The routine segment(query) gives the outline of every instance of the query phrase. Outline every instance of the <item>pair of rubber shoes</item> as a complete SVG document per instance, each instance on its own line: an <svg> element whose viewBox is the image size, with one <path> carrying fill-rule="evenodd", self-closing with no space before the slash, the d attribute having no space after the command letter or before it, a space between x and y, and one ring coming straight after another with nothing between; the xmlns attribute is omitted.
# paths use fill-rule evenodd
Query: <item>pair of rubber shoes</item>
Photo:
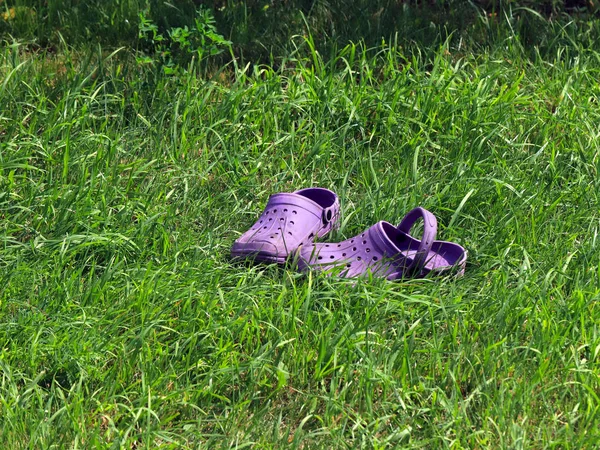
<svg viewBox="0 0 600 450"><path fill-rule="evenodd" d="M422 207L415 208L404 217L397 227L383 220L375 224L359 235L339 243L315 243L316 240L324 237L339 226L340 208L339 200L335 192L322 188L309 188L290 193L280 193L271 195L262 214L253 226L234 242L231 252L233 258L254 258L256 262L284 263L291 257L297 257L300 271L315 270L342 277L358 277L369 273L392 280L411 277L423 277L429 274L445 275L451 273L463 275L468 252L461 246L451 242L435 240L437 233L437 221L434 215ZM411 228L419 218L423 218L423 234L420 240L410 235Z"/></svg>

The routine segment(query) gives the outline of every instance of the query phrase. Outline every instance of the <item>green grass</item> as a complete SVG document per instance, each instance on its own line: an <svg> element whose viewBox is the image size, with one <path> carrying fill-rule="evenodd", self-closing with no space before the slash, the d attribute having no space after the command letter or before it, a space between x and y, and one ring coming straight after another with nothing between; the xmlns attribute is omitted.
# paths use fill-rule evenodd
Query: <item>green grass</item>
<svg viewBox="0 0 600 450"><path fill-rule="evenodd" d="M598 24L547 25L539 34L548 37L543 49L522 45L522 35L506 24L488 28L488 40L480 40L481 28L434 47L395 41L370 49L350 44L323 58L310 38L294 40L296 47L274 70L267 65L225 66L211 72L185 72L168 78L152 67L137 64L129 49L34 53L19 45L3 45L0 56L0 265L0 447L9 448L593 448L600 440L600 198L600 51L592 45ZM381 219L397 223L413 206L422 205L438 216L440 238L459 242L470 251L465 278L412 280L394 283L377 280L347 281L295 274L293 268L236 264L227 257L232 242L255 221L270 194L316 185L335 189L342 201L343 223L334 240L352 236Z"/></svg>

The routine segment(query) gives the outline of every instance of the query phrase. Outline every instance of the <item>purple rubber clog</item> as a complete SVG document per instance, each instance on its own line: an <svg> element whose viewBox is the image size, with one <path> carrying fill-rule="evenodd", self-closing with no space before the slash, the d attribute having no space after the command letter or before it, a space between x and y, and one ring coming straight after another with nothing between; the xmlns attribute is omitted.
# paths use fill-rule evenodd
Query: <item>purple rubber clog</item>
<svg viewBox="0 0 600 450"><path fill-rule="evenodd" d="M291 193L280 193L271 195L262 214L252 227L234 242L231 252L232 258L242 258L253 257L255 261L264 262L284 263L290 254L296 251L300 245L312 242L315 238L322 237L338 226L339 218L339 200L336 194L328 189L320 188L308 188Z"/></svg>
<svg viewBox="0 0 600 450"><path fill-rule="evenodd" d="M309 244L302 247L299 262L299 269L303 271L313 269L348 278L361 276L370 271L374 276L387 278L389 280L412 277L423 277L430 273L441 275L446 274L454 270L461 276L464 272L467 254L466 250L458 244L442 241L436 241L437 223L435 216L423 208L419 207L409 212L397 227L385 221L378 222L363 233L340 243L327 243ZM423 218L423 236L420 241L408 233L418 218Z"/></svg>

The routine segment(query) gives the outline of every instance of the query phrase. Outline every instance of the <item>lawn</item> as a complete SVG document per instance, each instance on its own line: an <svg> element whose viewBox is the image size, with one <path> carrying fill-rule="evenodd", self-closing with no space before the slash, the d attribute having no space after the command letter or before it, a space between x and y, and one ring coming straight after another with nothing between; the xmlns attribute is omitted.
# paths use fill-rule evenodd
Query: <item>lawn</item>
<svg viewBox="0 0 600 450"><path fill-rule="evenodd" d="M140 448L422 448L591 449L600 444L600 22L587 18L547 20L525 9L518 14L482 14L454 32L432 22L410 39L392 31L377 43L328 41L327 50L310 26L290 40L287 50L253 61L225 42L217 44L224 52L195 62L134 46L57 43L43 48L24 38L5 36L0 54L0 446L7 449ZM232 242L257 220L270 194L314 186L327 187L340 195L342 223L332 240L348 239L380 220L398 223L407 211L420 204L438 216L440 239L458 242L469 250L465 277L410 279L393 283L373 278L354 281L296 273L293 266L237 264L228 257Z"/></svg>

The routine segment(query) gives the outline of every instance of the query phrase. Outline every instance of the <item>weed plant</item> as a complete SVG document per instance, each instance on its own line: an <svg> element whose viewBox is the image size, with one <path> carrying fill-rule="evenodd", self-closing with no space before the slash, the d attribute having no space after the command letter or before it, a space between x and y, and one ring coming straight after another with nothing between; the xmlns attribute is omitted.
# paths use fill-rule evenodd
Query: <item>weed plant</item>
<svg viewBox="0 0 600 450"><path fill-rule="evenodd" d="M309 33L297 37L277 66L233 62L206 72L193 65L173 77L140 62L132 50L76 50L64 45L56 52L35 52L15 41L2 47L0 55L0 447L15 449L64 448L594 448L600 440L600 200L600 51L594 44L598 23L539 24L541 46L528 45L518 21L500 16L495 26L488 17L465 33L428 46L395 37L373 47L349 43L324 56ZM228 254L232 242L255 221L270 194L310 186L328 187L340 194L344 219L333 240L352 236L381 219L397 223L413 206L422 205L438 216L440 238L459 242L470 251L465 277L387 282L370 278L352 282L295 273L294 268L231 263Z"/></svg>

